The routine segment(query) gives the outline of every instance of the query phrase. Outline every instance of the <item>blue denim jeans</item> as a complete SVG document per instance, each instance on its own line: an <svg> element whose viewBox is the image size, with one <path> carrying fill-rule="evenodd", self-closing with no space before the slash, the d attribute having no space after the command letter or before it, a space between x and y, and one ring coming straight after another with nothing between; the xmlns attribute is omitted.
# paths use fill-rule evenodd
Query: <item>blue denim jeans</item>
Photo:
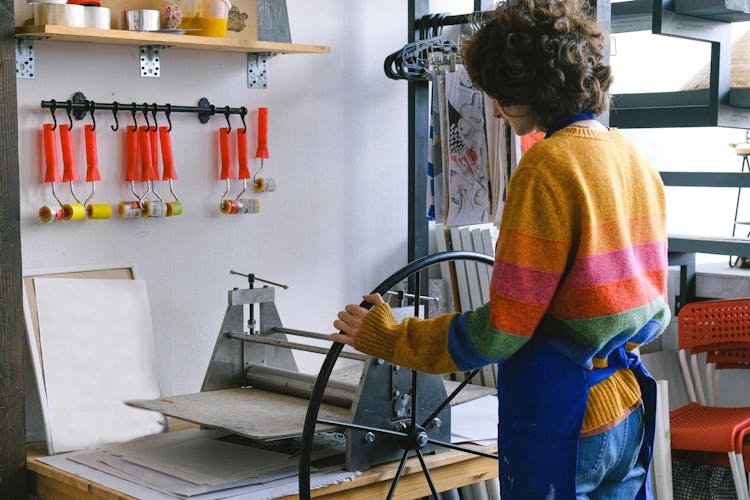
<svg viewBox="0 0 750 500"><path fill-rule="evenodd" d="M626 419L610 430L590 436L579 438L579 444L576 483L576 500L600 499L605 500L631 500L635 497L646 477L647 469L637 458L643 441L644 430L643 421L643 406L633 410Z"/></svg>

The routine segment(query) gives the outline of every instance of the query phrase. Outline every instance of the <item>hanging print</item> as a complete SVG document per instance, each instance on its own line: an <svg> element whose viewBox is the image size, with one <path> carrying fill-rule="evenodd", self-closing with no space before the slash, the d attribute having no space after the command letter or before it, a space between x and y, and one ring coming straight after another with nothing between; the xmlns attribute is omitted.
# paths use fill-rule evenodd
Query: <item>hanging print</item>
<svg viewBox="0 0 750 500"><path fill-rule="evenodd" d="M482 93L473 86L464 67L458 64L455 71L445 73L445 102L445 113L441 113L443 121L442 128L444 147L447 146L447 177L447 214L446 225L453 226L483 223L488 221L490 200L487 169L488 165L484 118L484 103Z"/></svg>

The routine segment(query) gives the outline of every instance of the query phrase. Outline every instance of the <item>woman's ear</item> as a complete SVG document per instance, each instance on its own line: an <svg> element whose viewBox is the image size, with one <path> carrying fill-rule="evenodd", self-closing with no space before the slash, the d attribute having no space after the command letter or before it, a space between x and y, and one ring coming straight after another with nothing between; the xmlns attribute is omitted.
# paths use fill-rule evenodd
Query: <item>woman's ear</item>
<svg viewBox="0 0 750 500"><path fill-rule="evenodd" d="M502 116L501 112L500 107L496 99L492 98L492 103L493 113L496 119L497 118L501 118Z"/></svg>

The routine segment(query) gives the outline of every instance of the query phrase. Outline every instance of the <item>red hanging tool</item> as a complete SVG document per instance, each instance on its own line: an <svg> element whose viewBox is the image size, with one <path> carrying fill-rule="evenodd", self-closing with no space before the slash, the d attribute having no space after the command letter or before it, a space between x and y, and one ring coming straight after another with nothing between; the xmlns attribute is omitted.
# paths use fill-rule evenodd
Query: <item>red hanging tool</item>
<svg viewBox="0 0 750 500"><path fill-rule="evenodd" d="M71 195L75 203L63 204L63 218L66 220L78 220L82 219L86 216L86 212L85 208L76 195L73 186L73 182L78 182L79 178L75 164L71 132L72 126L66 125L60 125L59 128L64 169L63 174L63 182L68 182Z"/></svg>
<svg viewBox="0 0 750 500"><path fill-rule="evenodd" d="M63 216L62 204L55 191L54 182L61 182L61 179L58 168L57 163L56 137L54 131L55 125L49 123L43 125L43 137L45 164L45 169L44 182L50 184L53 196L58 203L59 208L53 208L48 206L44 206L39 209L38 214L41 221L47 223L55 222L61 220Z"/></svg>
<svg viewBox="0 0 750 500"><path fill-rule="evenodd" d="M135 190L135 182L140 181L140 177L138 167L138 141L137 128L135 125L126 127L125 138L125 180L131 182L131 193L135 196L136 200L120 202L118 211L120 218L139 218L142 214L142 209L140 201L142 198Z"/></svg>
<svg viewBox="0 0 750 500"><path fill-rule="evenodd" d="M258 143L256 153L256 158L261 160L259 169L254 176L255 192L272 192L276 190L276 181L272 178L257 177L264 165L263 160L269 158L267 142L268 130L268 108L263 107L258 109Z"/></svg>
<svg viewBox="0 0 750 500"><path fill-rule="evenodd" d="M183 214L183 206L175 194L173 186L173 181L178 179L174 165L172 150L171 139L168 127L164 126L159 128L160 139L162 155L163 171L162 180L167 180L169 184L169 189L175 201L167 202L166 205L167 209L166 216L175 216Z"/></svg>
<svg viewBox="0 0 750 500"><path fill-rule="evenodd" d="M95 194L95 182L102 180L98 166L98 156L95 125L87 124L84 128L87 166L86 179L91 185L91 192L84 203L88 219L110 219L112 212L112 207L108 204L88 204Z"/></svg>
<svg viewBox="0 0 750 500"><path fill-rule="evenodd" d="M226 188L220 200L220 211L224 214L236 214L239 208L237 200L225 199L230 190L230 179L236 178L231 162L230 149L230 136L228 127L219 128L220 155L221 159L221 167L220 179L226 181Z"/></svg>
<svg viewBox="0 0 750 500"><path fill-rule="evenodd" d="M141 157L142 171L141 180L147 182L148 187L146 192L141 199L141 205L143 208L143 215L149 217L161 217L166 216L167 210L166 203L156 191L152 181L159 180L158 165L158 139L157 132L147 125L139 127L139 140L141 148ZM149 193L153 193L157 200L153 201L144 200Z"/></svg>
<svg viewBox="0 0 750 500"><path fill-rule="evenodd" d="M237 129L236 133L239 170L238 178L243 181L243 189L234 200L237 202L237 213L247 214L250 213L258 213L260 210L260 200L251 198L242 198L242 196L247 190L247 181L251 176L249 165L249 161L247 135L246 129Z"/></svg>

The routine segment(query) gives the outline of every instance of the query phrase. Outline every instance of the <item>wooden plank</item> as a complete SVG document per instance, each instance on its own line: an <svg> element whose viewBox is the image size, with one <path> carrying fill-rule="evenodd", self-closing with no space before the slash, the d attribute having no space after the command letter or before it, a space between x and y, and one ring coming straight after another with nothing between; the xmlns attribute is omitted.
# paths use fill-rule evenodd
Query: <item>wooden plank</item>
<svg viewBox="0 0 750 500"><path fill-rule="evenodd" d="M224 38L119 30L106 30L91 28L81 28L53 25L43 25L39 26L20 26L15 29L16 36L23 37L45 38L62 41L73 42L86 42L104 44L141 46L148 45L159 45L180 48L251 53L307 53L326 54L330 52L330 48L326 46L238 39L234 38Z"/></svg>
<svg viewBox="0 0 750 500"><path fill-rule="evenodd" d="M133 497L43 463L36 460L41 455L38 451L30 450L28 458L28 468L32 472L30 485L32 492L44 499L67 500L92 500L96 499L117 500L133 500ZM497 477L498 473L498 461L453 450L449 450L424 457L437 489L443 491ZM356 476L354 480L311 491L313 497L324 500L385 498L397 468L397 462L392 462L374 468ZM430 492L419 463L415 457L408 460L394 498L403 499L428 496ZM496 446L484 447L466 445L491 453L496 453ZM298 495L288 495L283 500L297 499Z"/></svg>
<svg viewBox="0 0 750 500"><path fill-rule="evenodd" d="M22 305L21 274L20 206L17 117L14 29L14 0L0 0L0 99L2 112L0 116L0 215L0 427L2 434L0 441L0 498L25 498L26 494L23 374L24 320Z"/></svg>

